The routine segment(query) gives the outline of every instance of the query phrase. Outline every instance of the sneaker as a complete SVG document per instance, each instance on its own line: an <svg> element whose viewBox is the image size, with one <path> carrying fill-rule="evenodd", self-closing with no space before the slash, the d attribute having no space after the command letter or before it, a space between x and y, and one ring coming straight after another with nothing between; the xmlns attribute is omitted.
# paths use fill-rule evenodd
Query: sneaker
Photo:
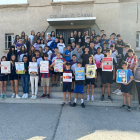
<svg viewBox="0 0 140 140"><path fill-rule="evenodd" d="M56 87L57 87L57 84L53 85Z"/></svg>
<svg viewBox="0 0 140 140"><path fill-rule="evenodd" d="M36 100L37 98L36 94L33 99Z"/></svg>
<svg viewBox="0 0 140 140"><path fill-rule="evenodd" d="M11 98L15 98L15 93L13 93L11 97Z"/></svg>
<svg viewBox="0 0 140 140"><path fill-rule="evenodd" d="M52 84L51 87L54 87L55 84Z"/></svg>
<svg viewBox="0 0 140 140"><path fill-rule="evenodd" d="M72 92L74 92L73 88L71 91Z"/></svg>
<svg viewBox="0 0 140 140"><path fill-rule="evenodd" d="M125 105L123 105L119 108L123 109L121 108L125 109L128 107Z"/></svg>
<svg viewBox="0 0 140 140"><path fill-rule="evenodd" d="M31 95L33 96L29 99L34 99L34 95Z"/></svg>
<svg viewBox="0 0 140 140"><path fill-rule="evenodd" d="M130 106L128 106L128 111L130 111L131 113L132 110Z"/></svg>
<svg viewBox="0 0 140 140"><path fill-rule="evenodd" d="M18 99L22 98L17 94L16 93L16 98Z"/></svg>
<svg viewBox="0 0 140 140"><path fill-rule="evenodd" d="M25 99L29 98L28 97L28 93L25 94Z"/></svg>
<svg viewBox="0 0 140 140"><path fill-rule="evenodd" d="M66 103L64 101L63 104L60 105L63 107L64 107Z"/></svg>
<svg viewBox="0 0 140 140"><path fill-rule="evenodd" d="M114 100L110 97L112 96L108 96L108 100L111 101L112 101Z"/></svg>
<svg viewBox="0 0 140 140"><path fill-rule="evenodd" d="M114 94L116 93L120 91L121 90L117 89L111 93L115 93Z"/></svg>
<svg viewBox="0 0 140 140"><path fill-rule="evenodd" d="M91 99L91 101L94 101L94 96L92 96Z"/></svg>
<svg viewBox="0 0 140 140"><path fill-rule="evenodd" d="M1 99L4 99L4 95L2 93L1 95Z"/></svg>
<svg viewBox="0 0 140 140"><path fill-rule="evenodd" d="M88 96L87 99L88 102L90 100Z"/></svg>
<svg viewBox="0 0 140 140"><path fill-rule="evenodd" d="M71 107L75 107L76 105L75 101L71 106Z"/></svg>
<svg viewBox="0 0 140 140"><path fill-rule="evenodd" d="M85 108L85 107L84 103L81 103L81 107L84 108Z"/></svg>
<svg viewBox="0 0 140 140"><path fill-rule="evenodd" d="M43 98L46 97L46 94L44 94L39 98Z"/></svg>
<svg viewBox="0 0 140 140"><path fill-rule="evenodd" d="M122 95L124 94L120 91L115 94L117 95Z"/></svg>
<svg viewBox="0 0 140 140"><path fill-rule="evenodd" d="M69 102L68 105L71 106L72 106L71 102Z"/></svg>
<svg viewBox="0 0 140 140"><path fill-rule="evenodd" d="M47 93L47 98L50 99L50 95L48 94Z"/></svg>
<svg viewBox="0 0 140 140"><path fill-rule="evenodd" d="M24 99L26 94L23 94L22 97L22 99Z"/></svg>
<svg viewBox="0 0 140 140"><path fill-rule="evenodd" d="M101 96L101 101L105 100L104 99L104 95Z"/></svg>
<svg viewBox="0 0 140 140"><path fill-rule="evenodd" d="M7 97L6 93L5 95L4 93L4 99L8 98Z"/></svg>
<svg viewBox="0 0 140 140"><path fill-rule="evenodd" d="M136 110L139 110L140 109L140 105L138 106L137 106Z"/></svg>

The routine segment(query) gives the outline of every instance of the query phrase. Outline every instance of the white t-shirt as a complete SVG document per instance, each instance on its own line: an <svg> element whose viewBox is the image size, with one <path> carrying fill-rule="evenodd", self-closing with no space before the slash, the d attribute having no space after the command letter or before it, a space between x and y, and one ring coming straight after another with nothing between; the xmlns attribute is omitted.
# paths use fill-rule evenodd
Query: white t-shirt
<svg viewBox="0 0 140 140"><path fill-rule="evenodd" d="M117 49L116 51L112 51L111 58L112 56L117 64L117 59L116 55L118 55Z"/></svg>
<svg viewBox="0 0 140 140"><path fill-rule="evenodd" d="M31 45L34 45L32 44L34 36L33 35L29 35L28 39L29 37L30 39Z"/></svg>
<svg viewBox="0 0 140 140"><path fill-rule="evenodd" d="M40 44L40 45L44 51L45 44Z"/></svg>
<svg viewBox="0 0 140 140"><path fill-rule="evenodd" d="M103 60L104 55L102 54L98 55L97 53L94 57L97 68L100 68L101 62L102 58Z"/></svg>
<svg viewBox="0 0 140 140"><path fill-rule="evenodd" d="M63 51L65 47L65 44L63 43L58 43L57 45L58 49L58 53L59 51L62 55L63 53Z"/></svg>

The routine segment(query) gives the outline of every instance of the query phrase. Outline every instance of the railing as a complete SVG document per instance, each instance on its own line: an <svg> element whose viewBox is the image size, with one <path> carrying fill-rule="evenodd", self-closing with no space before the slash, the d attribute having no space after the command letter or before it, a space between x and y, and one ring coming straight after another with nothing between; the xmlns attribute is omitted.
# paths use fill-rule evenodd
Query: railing
<svg viewBox="0 0 140 140"><path fill-rule="evenodd" d="M27 0L0 0L0 5L4 5L17 4L27 4Z"/></svg>

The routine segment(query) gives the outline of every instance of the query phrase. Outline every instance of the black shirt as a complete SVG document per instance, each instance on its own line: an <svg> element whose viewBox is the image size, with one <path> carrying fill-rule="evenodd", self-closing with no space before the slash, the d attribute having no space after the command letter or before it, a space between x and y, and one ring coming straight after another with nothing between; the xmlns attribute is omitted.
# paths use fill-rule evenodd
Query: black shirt
<svg viewBox="0 0 140 140"><path fill-rule="evenodd" d="M86 63L87 65L89 61L89 58L90 54L82 54L81 57L82 61L83 59L82 63L82 67L85 67Z"/></svg>
<svg viewBox="0 0 140 140"><path fill-rule="evenodd" d="M119 40L121 41L117 41L117 45L125 46L125 42L124 44L123 40ZM122 50L124 48L120 47L116 47L117 50Z"/></svg>
<svg viewBox="0 0 140 140"><path fill-rule="evenodd" d="M89 54L92 54L93 55L97 54L97 51L94 47L93 50L90 46L89 50Z"/></svg>

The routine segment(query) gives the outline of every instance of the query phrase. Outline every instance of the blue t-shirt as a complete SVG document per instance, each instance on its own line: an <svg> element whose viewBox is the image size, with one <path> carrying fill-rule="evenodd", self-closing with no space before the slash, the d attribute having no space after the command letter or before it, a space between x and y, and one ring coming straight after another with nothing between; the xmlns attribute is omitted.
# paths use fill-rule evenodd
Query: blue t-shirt
<svg viewBox="0 0 140 140"><path fill-rule="evenodd" d="M130 76L133 76L132 70L128 69L127 70L127 84L129 82L130 78Z"/></svg>
<svg viewBox="0 0 140 140"><path fill-rule="evenodd" d="M64 54L66 55L70 55L69 56L65 56L65 60L68 61L72 60L71 59L71 52L69 50L65 50Z"/></svg>
<svg viewBox="0 0 140 140"><path fill-rule="evenodd" d="M100 39L100 47L101 45L103 51L104 47L104 44L107 43L107 45L109 40L107 39Z"/></svg>

